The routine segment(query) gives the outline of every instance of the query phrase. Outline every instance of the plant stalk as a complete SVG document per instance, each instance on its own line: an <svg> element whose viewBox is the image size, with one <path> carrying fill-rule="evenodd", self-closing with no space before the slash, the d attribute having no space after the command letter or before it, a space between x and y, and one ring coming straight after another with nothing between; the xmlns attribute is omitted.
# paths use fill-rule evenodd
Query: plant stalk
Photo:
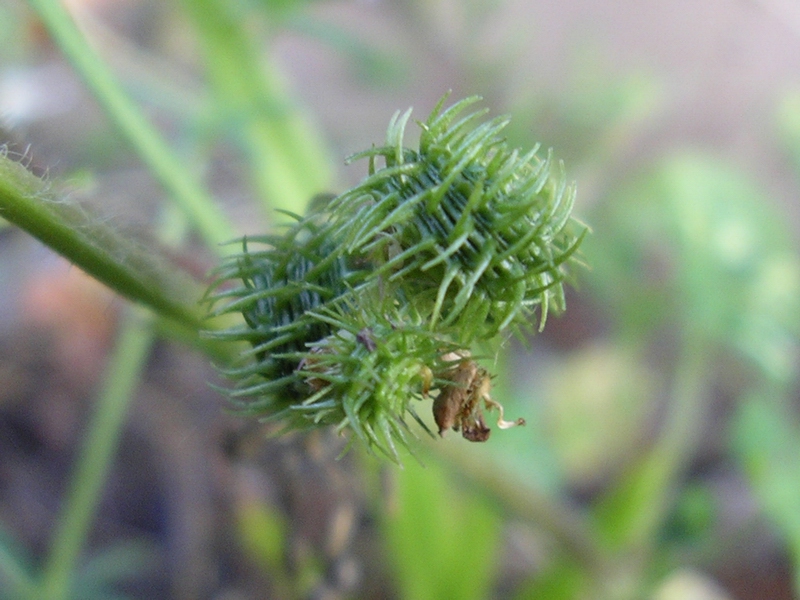
<svg viewBox="0 0 800 600"><path fill-rule="evenodd" d="M198 34L209 83L214 93L226 130L234 132L234 139L240 142L250 166L254 185L265 207L270 210L269 219L275 219L275 208L301 214L313 195L329 191L333 177L330 162L323 143L289 96L275 66L263 56L229 3L212 0L184 0L183 5Z"/></svg>
<svg viewBox="0 0 800 600"><path fill-rule="evenodd" d="M127 411L138 383L153 339L150 316L140 309L129 308L126 313L117 345L106 374L96 410L85 436L62 512L57 522L57 528L51 549L44 566L38 598L45 600L64 600L71 595L73 578L106 478L113 461Z"/></svg>

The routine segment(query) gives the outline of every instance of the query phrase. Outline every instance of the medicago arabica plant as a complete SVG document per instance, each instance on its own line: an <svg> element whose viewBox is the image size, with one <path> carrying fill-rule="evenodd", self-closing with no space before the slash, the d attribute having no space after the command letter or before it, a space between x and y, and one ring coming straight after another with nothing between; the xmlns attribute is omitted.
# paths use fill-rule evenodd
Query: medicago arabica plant
<svg viewBox="0 0 800 600"><path fill-rule="evenodd" d="M429 431L416 410L421 401L431 398L433 415L440 434L451 428L470 441L485 441L491 434L482 411L497 410L500 429L525 422L504 419L502 405L490 396L490 373L476 361L475 349L495 346L510 333L526 329L537 316L542 329L549 311L561 312L565 307L563 286L578 260L576 253L588 229L571 217L576 188L565 179L563 164L537 154L537 148L525 153L509 147L501 134L509 121L504 117L482 120L487 110L467 111L481 99L472 96L444 109L445 95L421 127L418 150L403 147L404 132L412 111L393 115L384 145L356 154L348 160L368 158L369 174L360 184L338 196L315 200L306 215L297 217L281 233L240 239L241 251L222 263L207 297L213 315L241 312L243 323L208 335L225 340L249 342L240 363L223 371L237 382L229 394L236 409L244 414L279 421L288 429L331 426L398 462L398 447L407 446L414 435L410 419Z"/></svg>

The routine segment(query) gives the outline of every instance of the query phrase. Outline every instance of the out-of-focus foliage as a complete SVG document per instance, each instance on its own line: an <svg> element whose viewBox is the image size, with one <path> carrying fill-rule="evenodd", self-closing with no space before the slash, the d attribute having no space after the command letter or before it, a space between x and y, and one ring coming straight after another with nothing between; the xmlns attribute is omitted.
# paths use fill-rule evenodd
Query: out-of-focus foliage
<svg viewBox="0 0 800 600"><path fill-rule="evenodd" d="M795 564L800 566L800 419L782 395L773 388L755 391L743 398L733 423L733 447L745 473L749 478L764 512L772 522L778 535L788 546ZM800 572L795 570L795 586L800 588Z"/></svg>
<svg viewBox="0 0 800 600"><path fill-rule="evenodd" d="M618 192L596 212L594 224L600 234L589 251L595 260L592 280L604 304L615 309L611 316L619 327L636 335L682 321L688 324L695 335L741 350L769 376L784 381L793 375L800 316L800 262L792 249L790 232L770 201L749 177L736 168L697 153L683 153L670 157Z"/></svg>
<svg viewBox="0 0 800 600"><path fill-rule="evenodd" d="M397 480L396 505L384 515L386 538L389 560L394 569L401 597L423 600L443 600L447 598L478 599L490 597L495 575L499 567L498 556L501 522L497 513L485 500L461 487L451 474L439 466L411 464Z"/></svg>

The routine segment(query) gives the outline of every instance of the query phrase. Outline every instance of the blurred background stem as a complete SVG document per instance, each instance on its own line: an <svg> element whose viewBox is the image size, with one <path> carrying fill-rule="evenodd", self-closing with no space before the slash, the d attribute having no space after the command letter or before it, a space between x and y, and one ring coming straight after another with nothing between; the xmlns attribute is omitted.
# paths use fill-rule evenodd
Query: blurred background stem
<svg viewBox="0 0 800 600"><path fill-rule="evenodd" d="M640 458L635 459L619 480L599 501L593 513L596 530L600 535L606 555L616 563L613 577L605 577L596 582L609 600L638 598L643 593L641 587L659 546L660 534L679 494L687 467L697 454L700 436L705 429L707 412L707 385L710 367L709 344L691 326L691 322L685 322L677 363L673 372L672 387L660 434L654 444Z"/></svg>
<svg viewBox="0 0 800 600"><path fill-rule="evenodd" d="M218 103L219 116L226 131L234 131L249 163L254 185L270 220L276 217L272 209L282 209L302 214L307 203L314 195L329 191L333 180L333 169L321 138L289 96L276 67L250 36L250 28L242 26L243 15L236 15L232 4L215 0L184 0L183 5L198 34L209 83Z"/></svg>
<svg viewBox="0 0 800 600"><path fill-rule="evenodd" d="M113 461L124 422L134 392L139 383L147 356L153 340L150 316L138 309L127 308L117 345L108 367L94 414L89 423L61 513L58 519L54 539L43 569L41 585L34 598L44 600L61 600L70 597L72 582L106 478Z"/></svg>
<svg viewBox="0 0 800 600"><path fill-rule="evenodd" d="M218 252L223 251L219 244L235 237L235 229L225 214L214 202L205 190L191 175L186 166L169 147L161 135L148 121L122 88L119 81L77 28L76 23L59 0L28 0L35 10L55 42L86 84L109 118L138 154L154 176L168 193L171 199L179 205L193 225L203 237L209 247Z"/></svg>

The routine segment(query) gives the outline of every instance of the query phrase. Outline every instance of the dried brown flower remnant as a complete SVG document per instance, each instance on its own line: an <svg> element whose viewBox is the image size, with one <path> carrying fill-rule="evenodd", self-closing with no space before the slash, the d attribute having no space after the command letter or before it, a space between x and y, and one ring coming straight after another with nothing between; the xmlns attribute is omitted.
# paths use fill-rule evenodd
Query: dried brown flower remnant
<svg viewBox="0 0 800 600"><path fill-rule="evenodd" d="M489 397L490 378L486 370L478 366L466 353L462 354L451 353L443 357L448 362L457 362L457 364L445 373L444 377L450 383L443 385L433 404L433 414L441 436L448 429L462 432L462 436L469 441L482 442L488 439L491 431L485 423L483 412L480 405L482 400L488 411L496 407L499 411L498 426L503 429L518 425L524 425L525 421L521 418L513 422L505 421L503 417L503 406Z"/></svg>
<svg viewBox="0 0 800 600"><path fill-rule="evenodd" d="M366 348L370 352L374 352L377 347L375 342L372 336L372 331L368 328L363 328L356 336L356 340Z"/></svg>

